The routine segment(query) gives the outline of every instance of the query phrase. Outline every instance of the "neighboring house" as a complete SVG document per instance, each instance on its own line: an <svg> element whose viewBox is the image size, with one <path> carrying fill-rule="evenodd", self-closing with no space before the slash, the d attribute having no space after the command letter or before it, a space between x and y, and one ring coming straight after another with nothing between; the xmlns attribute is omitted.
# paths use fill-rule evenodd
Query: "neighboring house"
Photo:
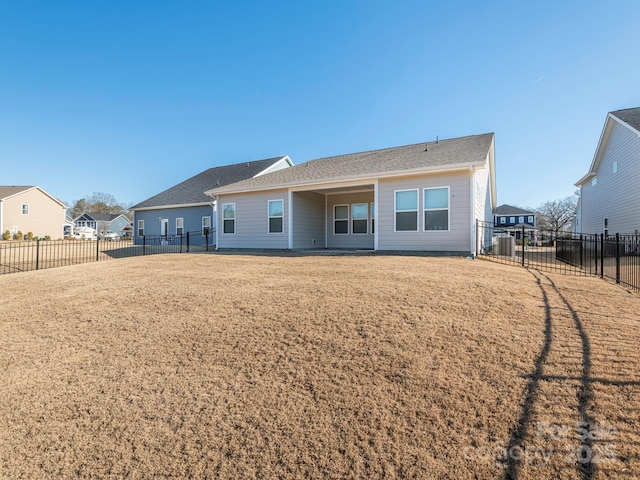
<svg viewBox="0 0 640 480"><path fill-rule="evenodd" d="M1 232L9 231L13 236L19 232L25 235L30 232L37 237L44 237L48 236L54 239L62 238L66 217L66 205L37 186L0 186L0 224Z"/></svg>
<svg viewBox="0 0 640 480"><path fill-rule="evenodd" d="M504 204L495 209L494 218L494 227L519 227L532 228L536 226L536 220L534 212L526 210L516 207Z"/></svg>
<svg viewBox="0 0 640 480"><path fill-rule="evenodd" d="M205 243L205 232L209 232L210 243L214 243L213 229L216 223L216 202L203 192L217 186L222 186L289 167L293 165L288 156L273 158L211 168L131 207L134 214L134 237L138 243L143 236L164 235L162 236L186 234L188 232L199 232L190 238L191 243Z"/></svg>
<svg viewBox="0 0 640 480"><path fill-rule="evenodd" d="M303 249L325 248L367 249L393 251L426 251L469 255L475 251L476 220L491 221L496 200L494 146L494 133L485 134L337 156L310 161L290 168L222 187L210 189L207 193L216 198L221 212L216 229L218 248Z"/></svg>
<svg viewBox="0 0 640 480"><path fill-rule="evenodd" d="M640 107L610 112L607 116L589 172L574 185L580 187L580 199L576 213L575 227L577 232L605 234L632 234L640 232Z"/></svg>
<svg viewBox="0 0 640 480"><path fill-rule="evenodd" d="M100 235L109 231L114 232L121 236L125 236L124 229L132 222L123 214L109 214L90 212L85 212L73 220L75 227L87 227L95 229L99 236Z"/></svg>
<svg viewBox="0 0 640 480"><path fill-rule="evenodd" d="M536 224L536 218L534 212L526 210L516 207L504 204L496 208L494 214L494 227L511 231L514 235L516 240L520 240L522 235L522 230L524 227L528 237L535 238L534 231Z"/></svg>

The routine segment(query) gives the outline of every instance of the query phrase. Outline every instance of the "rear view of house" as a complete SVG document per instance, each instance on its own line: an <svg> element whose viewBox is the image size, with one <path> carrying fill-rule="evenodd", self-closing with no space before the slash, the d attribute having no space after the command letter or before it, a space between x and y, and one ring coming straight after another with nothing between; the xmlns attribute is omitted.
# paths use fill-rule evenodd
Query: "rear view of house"
<svg viewBox="0 0 640 480"><path fill-rule="evenodd" d="M494 134L479 135L429 142L313 160L293 167L225 186L211 189L207 193L217 200L221 213L217 222L217 247L224 248L312 249L317 248L370 249L392 251L426 251L469 255L475 251L475 220L492 221L492 211L496 203L494 147Z"/></svg>
<svg viewBox="0 0 640 480"><path fill-rule="evenodd" d="M181 235L190 232L199 232L190 239L193 244L203 243L208 236L211 242L215 238L213 234L216 222L216 202L204 193L208 189L229 184L289 167L293 164L287 156L278 157L211 168L133 206L130 210L134 212L133 233L137 242L144 236L163 235Z"/></svg>
<svg viewBox="0 0 640 480"><path fill-rule="evenodd" d="M12 237L17 236L19 232L25 235L30 232L36 237L44 237L48 236L54 239L62 238L66 220L66 205L37 186L0 186L0 225L2 233L9 231Z"/></svg>
<svg viewBox="0 0 640 480"><path fill-rule="evenodd" d="M575 228L578 232L605 234L637 234L640 230L640 107L610 112L607 117L589 172L576 183L580 190L580 198L576 214Z"/></svg>

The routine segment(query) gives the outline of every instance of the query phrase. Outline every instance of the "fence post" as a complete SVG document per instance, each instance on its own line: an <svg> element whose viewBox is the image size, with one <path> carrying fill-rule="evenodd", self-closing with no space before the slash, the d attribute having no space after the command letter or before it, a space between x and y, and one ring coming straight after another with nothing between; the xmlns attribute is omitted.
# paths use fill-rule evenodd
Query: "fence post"
<svg viewBox="0 0 640 480"><path fill-rule="evenodd" d="M205 231L206 250L208 253L209 249L209 231L208 227Z"/></svg>
<svg viewBox="0 0 640 480"><path fill-rule="evenodd" d="M143 235L142 238L143 242L142 247L142 255L144 256L146 253L146 236Z"/></svg>
<svg viewBox="0 0 640 480"><path fill-rule="evenodd" d="M186 252L189 253L190 247L190 232L187 232L186 239Z"/></svg>
<svg viewBox="0 0 640 480"><path fill-rule="evenodd" d="M37 239L36 240L36 270L39 270L39 251L40 242L39 238Z"/></svg>
<svg viewBox="0 0 640 480"><path fill-rule="evenodd" d="M600 275L602 279L604 275L604 266L605 246L605 238L604 234L601 234L600 237L601 244L600 261Z"/></svg>
<svg viewBox="0 0 640 480"><path fill-rule="evenodd" d="M179 253L182 253L183 235L184 234L180 234L180 246Z"/></svg>
<svg viewBox="0 0 640 480"><path fill-rule="evenodd" d="M594 245L594 249L595 269L595 273L597 276L598 272L598 238L596 233L596 235Z"/></svg>
<svg viewBox="0 0 640 480"><path fill-rule="evenodd" d="M96 241L96 262L99 261L99 248L100 238L97 238Z"/></svg>
<svg viewBox="0 0 640 480"><path fill-rule="evenodd" d="M475 232L476 235L475 236L476 241L475 244L475 257L479 256L478 255L479 250L478 246L479 238L479 219L476 219Z"/></svg>
<svg viewBox="0 0 640 480"><path fill-rule="evenodd" d="M523 224L522 229L522 234L521 238L522 246L522 265L524 268L525 264L525 227Z"/></svg>
<svg viewBox="0 0 640 480"><path fill-rule="evenodd" d="M580 259L580 267L583 268L584 266L584 255L583 240L583 236L584 235L580 234L580 243L579 247Z"/></svg>
<svg viewBox="0 0 640 480"><path fill-rule="evenodd" d="M619 243L620 237L619 233L616 233L616 283L620 283L620 252Z"/></svg>

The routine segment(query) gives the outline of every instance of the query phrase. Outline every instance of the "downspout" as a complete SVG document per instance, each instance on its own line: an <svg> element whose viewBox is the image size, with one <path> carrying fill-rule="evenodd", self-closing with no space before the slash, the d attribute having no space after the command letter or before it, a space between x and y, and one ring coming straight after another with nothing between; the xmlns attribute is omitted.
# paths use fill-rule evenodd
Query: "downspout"
<svg viewBox="0 0 640 480"><path fill-rule="evenodd" d="M470 203L471 213L470 217L471 221L470 230L470 254L473 258L474 255L476 242L475 223L476 216L475 207L475 173L474 168L470 166L469 168L470 174Z"/></svg>
<svg viewBox="0 0 640 480"><path fill-rule="evenodd" d="M293 213L292 196L292 192L290 188L288 191L288 247L289 251L293 249Z"/></svg>
<svg viewBox="0 0 640 480"><path fill-rule="evenodd" d="M378 180L376 179L374 183L374 222L375 226L374 239L374 251L377 251L379 247L378 242L378 237L380 222L379 223L378 206Z"/></svg>
<svg viewBox="0 0 640 480"><path fill-rule="evenodd" d="M219 224L217 212L217 204L218 204L217 200L218 200L216 196L212 196L213 200L211 203L212 211L212 218L215 218L215 247L214 251L218 251L219 245L219 241L218 237L219 233Z"/></svg>

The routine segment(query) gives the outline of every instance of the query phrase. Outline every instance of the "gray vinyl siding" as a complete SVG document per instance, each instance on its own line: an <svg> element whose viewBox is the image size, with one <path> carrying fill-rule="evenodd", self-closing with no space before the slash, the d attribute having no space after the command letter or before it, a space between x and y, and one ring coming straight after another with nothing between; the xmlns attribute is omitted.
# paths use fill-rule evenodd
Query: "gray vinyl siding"
<svg viewBox="0 0 640 480"><path fill-rule="evenodd" d="M202 217L207 216L211 217L212 227L214 226L214 217L213 206L204 206L187 207L156 210L142 210L134 212L134 220L133 224L134 232L134 237L138 238L138 220L145 220L145 225L144 230L145 236L160 235L161 231L160 219L167 219L169 223L168 235L176 235L176 218L183 218L184 222L184 233L191 232L202 232ZM191 241L196 244L203 240L200 235L191 235Z"/></svg>
<svg viewBox="0 0 640 480"><path fill-rule="evenodd" d="M220 195L217 200L219 209L221 213L223 204L234 203L236 212L235 233L231 234L223 233L222 225L223 217L222 212L218 217L218 248L288 249L288 217L289 213L288 192L285 188L277 190L263 191L251 193ZM284 200L283 233L273 234L268 233L268 200Z"/></svg>
<svg viewBox="0 0 640 480"><path fill-rule="evenodd" d="M378 230L378 250L409 250L443 252L454 252L469 253L473 251L471 243L471 210L470 187L470 173L465 171L460 173L414 176L379 180L378 187L378 218L375 225ZM448 187L450 188L449 217L449 231L424 231L423 188ZM394 225L394 191L409 189L418 189L418 232L394 232Z"/></svg>
<svg viewBox="0 0 640 480"><path fill-rule="evenodd" d="M304 249L321 248L325 247L325 196L314 192L294 192L292 199L293 207L292 211L293 217L293 249Z"/></svg>
<svg viewBox="0 0 640 480"><path fill-rule="evenodd" d="M371 232L370 213L370 205L374 200L374 194L372 190L371 192L366 192L343 194L327 195L327 248L374 249L374 236ZM367 229L368 233L364 234L352 234L351 204L362 204L366 203L368 210ZM349 234L334 234L334 205L348 205L349 209Z"/></svg>
<svg viewBox="0 0 640 480"><path fill-rule="evenodd" d="M608 218L610 234L620 233L625 234L634 233L640 229L640 161L640 140L637 134L616 121L612 121L612 129L604 147L600 165L597 172L597 184L593 187L590 180L581 187L581 231L585 233L603 233L603 218ZM617 162L617 173L613 173L613 162Z"/></svg>

